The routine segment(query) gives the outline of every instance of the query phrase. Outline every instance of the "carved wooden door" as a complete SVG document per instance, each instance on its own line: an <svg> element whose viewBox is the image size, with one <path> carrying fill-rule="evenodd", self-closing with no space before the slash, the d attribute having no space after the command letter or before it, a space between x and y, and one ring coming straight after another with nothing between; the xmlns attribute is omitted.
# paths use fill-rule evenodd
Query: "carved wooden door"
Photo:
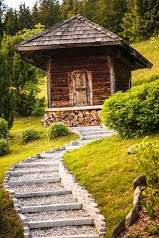
<svg viewBox="0 0 159 238"><path fill-rule="evenodd" d="M75 94L74 96L76 97L74 99L76 102L77 107L79 105L87 105L87 81L86 77L87 77L86 73L81 71L77 71L73 73L73 75L75 86Z"/></svg>
<svg viewBox="0 0 159 238"><path fill-rule="evenodd" d="M92 92L92 76L91 72L84 70L76 70L71 73L68 74L69 90L70 106L77 106L88 105L92 105L93 101Z"/></svg>

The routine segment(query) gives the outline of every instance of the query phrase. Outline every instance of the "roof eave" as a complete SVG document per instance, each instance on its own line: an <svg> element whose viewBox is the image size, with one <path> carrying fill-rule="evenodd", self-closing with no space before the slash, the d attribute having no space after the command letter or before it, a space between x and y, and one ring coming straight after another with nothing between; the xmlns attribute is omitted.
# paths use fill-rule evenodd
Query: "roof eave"
<svg viewBox="0 0 159 238"><path fill-rule="evenodd" d="M139 63L144 66L141 68L147 68L152 69L150 68L154 65L150 62L143 56L137 51L136 50L125 43L123 42L121 42L121 46L135 59L137 60L135 61L141 62Z"/></svg>
<svg viewBox="0 0 159 238"><path fill-rule="evenodd" d="M80 43L67 44L69 43L65 44L58 44L43 46L45 45L31 46L20 46L16 45L15 47L16 47L18 51L31 51L29 50L33 51L40 50L57 49L68 48L85 47L100 46L120 45L121 43L121 41L107 41L103 42L98 41L94 42L90 42Z"/></svg>

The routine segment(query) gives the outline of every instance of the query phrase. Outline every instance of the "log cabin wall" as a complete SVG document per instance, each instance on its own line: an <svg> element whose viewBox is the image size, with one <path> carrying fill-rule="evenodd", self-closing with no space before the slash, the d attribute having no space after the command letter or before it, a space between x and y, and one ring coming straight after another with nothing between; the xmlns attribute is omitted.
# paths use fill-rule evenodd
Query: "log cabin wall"
<svg viewBox="0 0 159 238"><path fill-rule="evenodd" d="M69 74L75 71L80 70L84 70L90 72L92 76L92 88L93 100L92 104L88 101L88 105L102 105L104 100L111 95L110 84L110 79L109 60L109 56L77 56L79 55L71 56L56 56L51 56L50 65L50 87L51 106L52 108L65 107L70 107L71 105L69 95L69 89L68 80Z"/></svg>

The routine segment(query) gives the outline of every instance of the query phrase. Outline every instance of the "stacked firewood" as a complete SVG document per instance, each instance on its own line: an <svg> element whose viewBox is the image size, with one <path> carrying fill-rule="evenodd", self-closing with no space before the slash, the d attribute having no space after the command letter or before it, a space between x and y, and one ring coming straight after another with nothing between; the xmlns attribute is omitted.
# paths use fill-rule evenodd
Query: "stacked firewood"
<svg viewBox="0 0 159 238"><path fill-rule="evenodd" d="M88 126L93 125L91 126L99 125L101 124L100 119L101 110L99 109L95 110L85 110L67 111L53 111L48 113L50 114L46 114L44 118L44 126L48 127L47 126L51 123L58 122L64 122L67 126L71 127L82 126Z"/></svg>

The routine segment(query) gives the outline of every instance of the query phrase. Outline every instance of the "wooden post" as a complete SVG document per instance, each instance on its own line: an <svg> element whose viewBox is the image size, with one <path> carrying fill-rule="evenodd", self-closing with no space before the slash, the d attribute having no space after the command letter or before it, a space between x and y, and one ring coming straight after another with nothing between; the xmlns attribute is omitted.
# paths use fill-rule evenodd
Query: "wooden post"
<svg viewBox="0 0 159 238"><path fill-rule="evenodd" d="M116 91L115 81L115 77L114 62L112 56L109 57L110 71L110 81L111 91L111 95L113 95Z"/></svg>
<svg viewBox="0 0 159 238"><path fill-rule="evenodd" d="M51 62L50 63L51 59L49 59L46 71L47 77L47 86L48 100L48 108L51 108L52 107L51 98L51 75L50 74Z"/></svg>

